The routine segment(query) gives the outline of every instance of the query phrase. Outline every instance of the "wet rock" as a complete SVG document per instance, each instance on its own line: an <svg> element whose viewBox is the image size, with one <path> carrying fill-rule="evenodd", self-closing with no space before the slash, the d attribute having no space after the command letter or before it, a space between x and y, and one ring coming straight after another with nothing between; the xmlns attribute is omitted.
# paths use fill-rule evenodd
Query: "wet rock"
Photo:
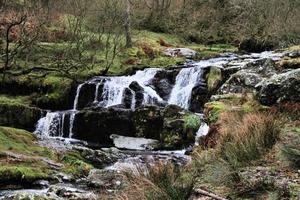
<svg viewBox="0 0 300 200"><path fill-rule="evenodd" d="M96 143L100 145L109 146L113 144L109 136L112 134L117 134L127 136L134 136L135 131L132 121L133 114L131 110L111 108L108 109L104 108L100 108L96 110L84 110L78 113L75 118L74 123L74 137L77 139L84 140L92 143Z"/></svg>
<svg viewBox="0 0 300 200"><path fill-rule="evenodd" d="M105 188L111 190L119 189L122 185L124 182L124 175L115 171L109 170L104 170L95 169L91 170L88 176L85 181L89 187L100 189L98 188Z"/></svg>
<svg viewBox="0 0 300 200"><path fill-rule="evenodd" d="M96 85L94 84L86 84L82 85L79 95L78 102L78 108L76 109L81 109L88 106L93 103L95 96Z"/></svg>
<svg viewBox="0 0 300 200"><path fill-rule="evenodd" d="M179 56L180 57L185 57L191 59L197 57L198 54L199 53L191 49L187 48L169 48L165 50L164 53L166 56L175 57Z"/></svg>
<svg viewBox="0 0 300 200"><path fill-rule="evenodd" d="M258 91L257 97L262 104L265 105L270 105L281 102L288 101L300 101L300 69L296 69L288 72L276 75L274 75L270 78L268 79L263 81L256 85L256 88Z"/></svg>
<svg viewBox="0 0 300 200"><path fill-rule="evenodd" d="M207 88L205 83L200 83L202 84L199 84L192 89L191 99L190 103L190 107L189 109L193 112L202 112L204 104L209 101L210 98L212 94Z"/></svg>
<svg viewBox="0 0 300 200"><path fill-rule="evenodd" d="M136 134L135 135L139 137L143 137L148 138L155 139L159 138L160 132L162 131L163 125L163 118L161 115L160 108L156 106L145 106L136 110L133 114L132 118L135 129Z"/></svg>
<svg viewBox="0 0 300 200"><path fill-rule="evenodd" d="M78 147L74 147L73 149L79 152L81 156L85 158L86 161L90 163L94 166L100 168L106 167L107 166L115 162L119 159L125 156L119 152L118 153L108 152L110 153L100 150L93 150L85 147L81 147L77 146Z"/></svg>
<svg viewBox="0 0 300 200"><path fill-rule="evenodd" d="M41 110L37 108L24 105L10 104L0 103L0 125L5 126L20 128L30 131L34 131L35 129L36 122L40 119L41 115Z"/></svg>
<svg viewBox="0 0 300 200"><path fill-rule="evenodd" d="M132 106L132 101L134 97L134 95L133 91L128 88L125 88L122 99L124 99L121 101L123 101L121 105L124 105L124 108L130 109Z"/></svg>
<svg viewBox="0 0 300 200"><path fill-rule="evenodd" d="M96 200L99 198L92 192L90 192L74 188L67 187L63 186L52 186L48 189L47 194L47 195L50 194L55 195L59 198L69 199L76 200Z"/></svg>
<svg viewBox="0 0 300 200"><path fill-rule="evenodd" d="M158 71L152 80L150 85L152 86L163 99L167 101L174 85L176 80L176 75L177 75L179 71L177 70L160 70L162 71Z"/></svg>
<svg viewBox="0 0 300 200"><path fill-rule="evenodd" d="M133 81L129 86L129 87L134 93L135 101L135 105L136 103L135 107L138 107L142 105L144 98L144 89L137 83L139 82Z"/></svg>

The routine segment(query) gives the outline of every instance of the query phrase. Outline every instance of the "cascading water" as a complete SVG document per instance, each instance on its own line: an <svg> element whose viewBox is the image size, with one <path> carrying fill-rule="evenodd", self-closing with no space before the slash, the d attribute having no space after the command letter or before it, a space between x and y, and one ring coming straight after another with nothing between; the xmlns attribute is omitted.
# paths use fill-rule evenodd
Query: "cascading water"
<svg viewBox="0 0 300 200"><path fill-rule="evenodd" d="M135 109L138 100L137 95L143 92L141 104L156 104L161 103L170 104L174 104L186 109L189 109L192 91L195 86L200 83L203 75L203 68L210 66L217 66L221 68L230 62L231 66L235 65L242 66L250 62L265 58L270 58L274 60L277 60L283 55L270 52L267 52L259 54L241 55L229 54L222 57L205 60L193 63L190 68L182 68L176 77L175 83L169 95L168 101L166 102L162 99L154 88L151 82L155 76L161 69L150 68L138 71L132 76L127 76L95 77L78 86L74 100L73 108L67 111L51 112L47 112L46 116L42 117L37 124L36 133L47 136L64 137L72 138L74 134L74 122L77 114L83 105L78 105L84 95L82 90L85 85L95 85L94 97L84 105L89 106L108 107L122 104L124 99L125 89L129 90L131 96L129 108ZM135 82L135 87L140 87L139 92L131 86ZM208 127L202 127L201 130L206 129Z"/></svg>
<svg viewBox="0 0 300 200"><path fill-rule="evenodd" d="M200 61L194 64L193 67L187 68L182 69L179 73L176 78L176 81L171 93L170 97L168 101L168 104L174 104L184 108L187 109L189 108L189 104L191 96L192 90L200 80L202 76L203 70L203 68L207 67L212 65L222 67L222 64L223 65L236 58L235 56L230 56L228 57L217 58L201 61Z"/></svg>
<svg viewBox="0 0 300 200"><path fill-rule="evenodd" d="M125 89L129 87L131 83L135 81L136 82L143 88L144 92L144 101L142 101L146 104L150 104L154 102L155 102L155 100L159 102L164 100L157 94L157 93L154 89L149 86L148 85L155 75L159 70L160 69L156 69L150 68L142 71L138 71L135 75L131 76L127 76L113 77L107 78L103 88L102 101L98 103L103 107L108 107L116 105L122 104L123 97ZM135 92L131 90L134 96ZM135 106L130 106L133 107Z"/></svg>

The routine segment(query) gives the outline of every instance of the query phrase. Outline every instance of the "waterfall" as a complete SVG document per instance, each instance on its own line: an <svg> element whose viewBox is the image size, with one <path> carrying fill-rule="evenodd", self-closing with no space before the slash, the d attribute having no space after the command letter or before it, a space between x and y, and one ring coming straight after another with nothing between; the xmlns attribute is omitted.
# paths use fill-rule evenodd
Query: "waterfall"
<svg viewBox="0 0 300 200"><path fill-rule="evenodd" d="M212 59L200 61L196 63L191 67L189 68L185 68L180 71L176 78L175 84L170 95L168 102L168 104L174 104L186 109L188 109L190 101L193 88L198 84L202 77L203 72L203 68L207 67L212 65L222 67L222 64L223 65L236 58L235 56L230 56L228 57L214 58Z"/></svg>
<svg viewBox="0 0 300 200"><path fill-rule="evenodd" d="M38 122L36 127L36 131L35 132L43 136L46 136L55 137L63 135L63 130L65 113L57 112L47 112L46 116L42 117Z"/></svg>
<svg viewBox="0 0 300 200"><path fill-rule="evenodd" d="M200 83L203 75L203 68L210 66L222 67L227 64L242 66L250 62L265 58L270 58L274 60L278 59L283 55L270 52L266 52L259 54L241 55L227 54L222 57L199 61L192 64L190 67L181 69L176 78L175 83L169 95L169 99L166 103L155 90L152 81L157 73L163 69L148 68L143 70L137 71L134 75L128 76L95 77L79 85L78 85L72 108L66 111L49 112L37 122L36 130L35 132L41 135L57 137L64 137L66 136L72 138L74 134L74 121L81 105L79 105L82 95L87 94L83 85L88 84L95 84L95 91L90 92L91 87L86 87L89 89L88 94L84 99L88 99L89 103L84 101L85 105L103 107L108 107L122 104L125 91L130 90L131 92L131 103L130 108L134 110L137 103L148 104L157 104L161 105L170 104L174 104L186 109L189 109L193 88ZM198 130L198 135L207 128L205 126Z"/></svg>
<svg viewBox="0 0 300 200"><path fill-rule="evenodd" d="M173 89L172 90L170 97L168 101L169 104L174 104L184 108L187 109L189 108L189 102L191 95L192 90L198 81L202 73L202 69L198 67L191 67L193 68L188 68L182 69L178 75L177 74L175 85Z"/></svg>
<svg viewBox="0 0 300 200"><path fill-rule="evenodd" d="M123 97L123 93L126 88L129 88L130 84L135 81L136 82L144 89L144 102L154 102L155 100L159 102L164 100L157 94L157 93L154 89L149 86L148 85L155 75L159 69L148 68L150 69L144 69L146 70L135 72L137 73L132 76L131 76L109 77L104 84L102 97L103 99L101 103L100 101L100 105L103 107L109 107L115 105L121 104L122 102Z"/></svg>

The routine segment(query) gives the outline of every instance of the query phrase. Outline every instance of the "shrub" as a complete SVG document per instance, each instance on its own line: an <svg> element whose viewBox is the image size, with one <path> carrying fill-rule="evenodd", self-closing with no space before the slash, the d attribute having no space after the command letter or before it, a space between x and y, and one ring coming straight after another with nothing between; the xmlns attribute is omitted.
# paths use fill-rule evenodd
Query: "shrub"
<svg viewBox="0 0 300 200"><path fill-rule="evenodd" d="M266 113L250 113L243 115L235 113L228 113L222 116L221 122L222 126L220 128L220 137L218 145L219 151L222 158L235 167L243 166L249 163L249 162L258 158L274 145L279 138L279 136L281 129L281 125L280 121L276 118L274 114Z"/></svg>

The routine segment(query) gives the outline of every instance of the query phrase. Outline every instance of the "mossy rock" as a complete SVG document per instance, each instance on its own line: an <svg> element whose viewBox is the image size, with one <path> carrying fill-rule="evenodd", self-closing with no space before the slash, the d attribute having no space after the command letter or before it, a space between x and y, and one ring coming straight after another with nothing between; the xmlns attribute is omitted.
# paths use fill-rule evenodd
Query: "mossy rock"
<svg viewBox="0 0 300 200"><path fill-rule="evenodd" d="M213 67L210 67L209 73L207 75L207 82L208 90L211 91L216 91L220 85L223 79L222 74L222 70L220 68L212 66Z"/></svg>
<svg viewBox="0 0 300 200"><path fill-rule="evenodd" d="M0 102L0 125L5 126L9 126L17 128L22 128L27 130L32 131L35 129L36 122L40 119L41 115L41 110L37 108L22 104L18 102L7 102L9 103Z"/></svg>

